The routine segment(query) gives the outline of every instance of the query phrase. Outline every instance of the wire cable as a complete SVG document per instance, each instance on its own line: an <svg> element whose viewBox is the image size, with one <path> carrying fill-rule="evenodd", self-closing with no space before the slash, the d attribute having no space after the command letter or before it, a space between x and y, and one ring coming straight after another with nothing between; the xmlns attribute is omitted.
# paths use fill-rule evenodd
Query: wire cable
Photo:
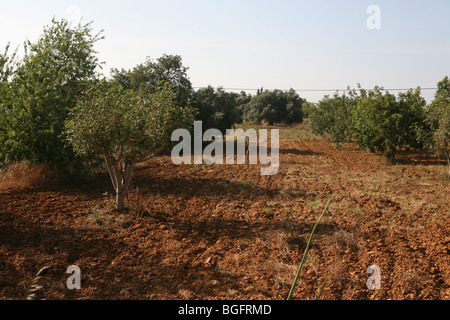
<svg viewBox="0 0 450 320"><path fill-rule="evenodd" d="M299 92L345 92L352 91L355 89L293 89L294 91ZM237 88L227 88L219 87L224 90L229 91L257 91L262 89ZM405 88L401 89L395 88L384 88L380 87L378 88L382 91L408 91L415 88ZM420 88L421 91L436 90L439 88L426 87L428 88ZM287 91L291 89L285 90L287 89L264 89L270 91L276 90ZM193 89L204 89L208 87L206 87L193 87ZM362 89L359 88L355 90L364 90L369 91L373 89Z"/></svg>

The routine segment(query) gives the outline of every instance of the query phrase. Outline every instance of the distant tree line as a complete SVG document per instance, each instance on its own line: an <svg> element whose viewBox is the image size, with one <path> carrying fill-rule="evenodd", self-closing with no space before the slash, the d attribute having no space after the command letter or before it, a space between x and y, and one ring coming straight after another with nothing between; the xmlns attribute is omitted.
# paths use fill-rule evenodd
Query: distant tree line
<svg viewBox="0 0 450 320"><path fill-rule="evenodd" d="M28 161L38 163L49 163L62 168L77 170L86 166L85 159L79 156L67 141L65 124L71 112L84 98L91 89L101 83L107 83L106 87L120 87L125 91L132 91L137 95L154 95L169 84L173 104L181 108L189 108L195 115L195 120L203 120L205 128L209 127L224 130L244 121L254 124L284 122L291 123L303 121L301 108L304 101L293 90L286 92L278 91L262 91L253 96L243 92L239 93L227 92L221 88L208 87L194 90L181 57L177 55L165 55L155 60L150 58L130 70L120 69L112 69L110 78L106 79L97 73L101 64L94 49L95 44L104 38L102 32L94 35L91 23L73 26L65 20L58 21L52 20L36 43L24 42L25 55L19 59L16 51L12 53L9 45L0 55L0 162L5 163L12 161Z"/></svg>
<svg viewBox="0 0 450 320"><path fill-rule="evenodd" d="M204 128L215 128L223 131L241 123L253 125L287 123L302 123L305 116L316 133L328 136L335 143L352 141L367 149L383 151L389 159L394 159L398 147L426 149L447 157L450 163L449 139L450 115L450 85L448 77L441 81L434 101L427 106L418 88L395 96L377 87L373 90L351 90L343 95L327 96L317 104L308 103L293 90L260 90L255 94L228 92L221 88L206 87L194 90L181 57L177 55L164 55L156 60L150 58L130 70L112 69L110 78L99 75L98 70L101 66L94 48L97 42L104 38L102 32L94 35L91 23L74 26L64 20L54 21L44 29L42 36L34 43L28 41L24 43L25 55L19 59L16 51L12 52L9 46L0 54L0 164L4 165L14 161L49 164L78 176L81 171L99 162L103 154L116 173L135 164L137 160L147 158L149 151L156 152L168 145L169 133L175 126L192 129L194 119L204 121ZM122 172L122 178L112 176L116 183L130 172Z"/></svg>
<svg viewBox="0 0 450 320"><path fill-rule="evenodd" d="M139 92L152 92L160 86L161 82L169 82L174 86L175 102L181 106L192 106L198 110L196 119L203 121L205 128L215 128L223 131L230 128L236 124L246 123L259 125L265 123L272 125L276 123L303 123L302 105L306 102L292 89L285 92L278 90L258 90L254 96L243 91L239 93L225 91L222 87L216 88L209 86L194 90L187 74L188 68L183 66L182 59L179 55L164 55L154 61L148 57L146 62L135 67L131 70L112 69L112 80L126 88L135 90Z"/></svg>
<svg viewBox="0 0 450 320"><path fill-rule="evenodd" d="M172 143L170 134L176 129L193 129L194 120L203 120L205 129L214 128L224 131L244 121L254 124L283 122L290 123L303 122L302 107L303 100L293 91L259 91L254 97L244 92L238 93L227 92L221 88L208 87L194 90L181 57L177 55L165 55L155 60L150 58L130 70L112 68L111 77L106 78L98 73L102 65L94 48L97 42L104 38L103 32L93 34L92 23L72 25L66 20L57 21L53 19L50 25L45 27L42 35L34 44L27 40L24 44L24 56L19 58L18 50L12 52L9 44L0 55L0 168L15 162L27 162L31 165L43 164L73 181L83 178L90 169L97 167L104 161L108 170L116 195L117 209L123 209L129 188L134 167L139 163L170 149Z"/></svg>

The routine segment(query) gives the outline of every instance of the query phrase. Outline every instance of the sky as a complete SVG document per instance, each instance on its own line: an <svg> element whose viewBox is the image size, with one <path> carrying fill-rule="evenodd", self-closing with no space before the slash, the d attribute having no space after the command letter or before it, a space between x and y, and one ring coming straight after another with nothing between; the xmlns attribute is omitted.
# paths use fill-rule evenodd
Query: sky
<svg viewBox="0 0 450 320"><path fill-rule="evenodd" d="M290 0L171 0L121 0L39 0L0 0L0 52L10 42L13 48L22 45L25 40L36 41L42 33L44 26L49 25L53 17L78 22L93 22L94 33L103 30L105 38L96 44L99 60L104 62L103 72L107 77L111 68L130 69L150 58L155 59L165 54L181 55L185 66L189 67L188 75L195 88L209 86L231 89L296 89L303 98L313 102L319 101L323 96L348 87L355 88L360 84L363 88L370 89L377 85L387 89L434 88L445 76L450 75L450 0L444 0L369 0L316 0L312 1ZM423 96L431 103L435 90L423 90Z"/></svg>

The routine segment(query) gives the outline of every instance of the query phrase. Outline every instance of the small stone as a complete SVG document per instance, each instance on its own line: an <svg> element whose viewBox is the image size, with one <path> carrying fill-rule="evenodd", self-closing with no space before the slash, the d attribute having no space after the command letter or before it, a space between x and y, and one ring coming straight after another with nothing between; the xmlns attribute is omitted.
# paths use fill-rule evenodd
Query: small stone
<svg viewBox="0 0 450 320"><path fill-rule="evenodd" d="M121 295L129 295L130 293L128 290L124 289L123 288L120 292Z"/></svg>
<svg viewBox="0 0 450 320"><path fill-rule="evenodd" d="M220 282L217 280L213 280L209 283L211 283L211 285L216 286L220 285Z"/></svg>

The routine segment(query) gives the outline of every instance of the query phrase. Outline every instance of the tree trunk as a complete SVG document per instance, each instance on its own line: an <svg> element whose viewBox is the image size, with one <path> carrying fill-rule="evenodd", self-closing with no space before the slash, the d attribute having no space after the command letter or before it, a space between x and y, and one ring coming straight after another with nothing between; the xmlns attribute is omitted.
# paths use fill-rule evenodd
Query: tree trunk
<svg viewBox="0 0 450 320"><path fill-rule="evenodd" d="M447 154L448 166L448 171L449 169L448 174L448 179L450 179L450 153L448 156Z"/></svg>
<svg viewBox="0 0 450 320"><path fill-rule="evenodd" d="M388 146L386 151L385 154L390 164L394 164L395 162L396 154L397 150L396 147L392 146Z"/></svg>
<svg viewBox="0 0 450 320"><path fill-rule="evenodd" d="M124 200L125 198L121 192L116 192L116 206L117 210L123 210L125 207L125 202Z"/></svg>
<svg viewBox="0 0 450 320"><path fill-rule="evenodd" d="M125 198L127 197L128 193L131 183L132 174L134 163L123 163L113 162L110 158L106 158L106 161L111 180L116 193L116 206L117 210L123 210L125 207Z"/></svg>

